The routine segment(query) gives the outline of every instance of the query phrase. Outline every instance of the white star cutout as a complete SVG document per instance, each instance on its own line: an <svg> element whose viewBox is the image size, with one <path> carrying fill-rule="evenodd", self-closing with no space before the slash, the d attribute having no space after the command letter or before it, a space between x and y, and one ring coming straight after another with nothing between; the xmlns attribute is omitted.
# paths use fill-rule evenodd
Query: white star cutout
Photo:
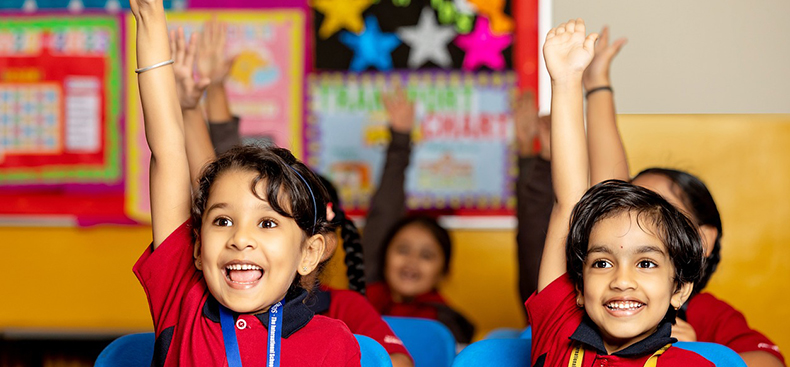
<svg viewBox="0 0 790 367"><path fill-rule="evenodd" d="M426 61L431 61L440 67L447 68L451 66L452 61L448 52L447 45L455 36L455 31L449 26L439 26L435 18L433 10L426 7L422 11L418 24L416 26L400 28L397 33L403 42L407 44L411 49L407 65L411 68L417 68L423 65Z"/></svg>

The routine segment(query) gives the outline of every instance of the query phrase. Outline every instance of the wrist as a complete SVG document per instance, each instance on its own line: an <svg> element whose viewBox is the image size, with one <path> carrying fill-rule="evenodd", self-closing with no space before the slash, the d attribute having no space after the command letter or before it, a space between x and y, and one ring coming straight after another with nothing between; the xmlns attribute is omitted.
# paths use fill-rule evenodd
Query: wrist
<svg viewBox="0 0 790 367"><path fill-rule="evenodd" d="M559 88L562 89L573 89L582 87L582 77L580 73L579 75L575 75L565 76L561 78L551 78L551 85L553 89Z"/></svg>
<svg viewBox="0 0 790 367"><path fill-rule="evenodd" d="M584 83L584 88L587 90L591 90L599 87L610 86L611 84L610 78L606 75L607 76L598 76L589 78L585 78Z"/></svg>

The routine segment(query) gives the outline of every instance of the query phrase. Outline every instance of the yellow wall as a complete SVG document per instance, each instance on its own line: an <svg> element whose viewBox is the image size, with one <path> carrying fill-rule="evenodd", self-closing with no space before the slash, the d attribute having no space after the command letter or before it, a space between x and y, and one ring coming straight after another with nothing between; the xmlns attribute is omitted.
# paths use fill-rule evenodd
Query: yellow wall
<svg viewBox="0 0 790 367"><path fill-rule="evenodd" d="M790 214L790 115L735 116L721 115L648 116L621 116L621 127L633 172L656 165L680 168L697 174L708 184L719 206L724 222L723 260L708 289L744 312L752 325L765 333L782 347L790 349L790 307L790 264L790 231L786 226ZM0 306L0 327L106 328L128 330L152 328L145 295L131 271L132 265L150 240L150 227L56 228L0 228L0 288L4 296ZM480 335L495 327L523 325L524 319L516 288L515 235L512 231L459 230L452 233L456 248L452 274L443 286L443 294L478 325ZM337 268L332 282L344 272Z"/></svg>

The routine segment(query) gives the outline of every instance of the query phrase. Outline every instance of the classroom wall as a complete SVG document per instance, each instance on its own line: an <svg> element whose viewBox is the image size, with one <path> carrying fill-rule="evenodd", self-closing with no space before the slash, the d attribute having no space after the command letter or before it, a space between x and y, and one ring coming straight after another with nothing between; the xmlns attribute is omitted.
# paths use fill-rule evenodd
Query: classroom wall
<svg viewBox="0 0 790 367"><path fill-rule="evenodd" d="M785 0L742 1L738 0L692 0L634 1L610 0L583 1L571 0L552 0L553 25L578 17L584 18L590 32L598 32L605 23L610 25L613 37L627 37L629 41L613 64L612 77L620 113L672 113L676 114L699 113L790 113L790 106L786 91L790 81L790 42L786 42L786 35L790 33L790 23L786 20L790 11L790 2Z"/></svg>
<svg viewBox="0 0 790 367"><path fill-rule="evenodd" d="M785 223L790 217L790 115L620 115L620 126L633 172L655 165L684 169L700 176L709 185L722 213L724 229L722 262L708 289L745 313L752 326L764 332L784 349L790 350L790 308L782 307L790 302L790 245L790 230ZM151 323L145 295L130 269L151 239L149 227L112 227L80 228L0 228L0 284L4 302L0 302L0 328L58 328L132 331L151 329ZM524 325L523 309L517 298L514 231L455 230L452 235L456 245L452 273L441 290L453 304L478 325L478 337L495 327ZM343 269L333 271L333 284L341 281Z"/></svg>

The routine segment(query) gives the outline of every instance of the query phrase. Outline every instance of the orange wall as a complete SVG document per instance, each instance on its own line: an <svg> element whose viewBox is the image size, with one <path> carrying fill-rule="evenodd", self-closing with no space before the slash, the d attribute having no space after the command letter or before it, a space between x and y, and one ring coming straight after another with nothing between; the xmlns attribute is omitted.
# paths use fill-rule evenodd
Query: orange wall
<svg viewBox="0 0 790 367"><path fill-rule="evenodd" d="M621 127L633 172L652 165L675 167L697 174L709 185L722 213L724 223L723 260L709 287L712 292L744 312L752 325L765 333L783 348L790 348L790 307L790 264L790 232L786 223L790 218L790 116L784 115L708 115L658 116L621 115ZM130 269L151 238L149 227L112 227L82 228L0 228L0 284L5 302L0 303L0 328L24 327L151 329L151 322L144 293ZM452 233L456 248L452 266L454 272L441 289L449 300L477 324L480 336L492 328L523 325L524 319L516 288L515 235L512 231L457 230ZM338 283L343 271L336 268L331 282Z"/></svg>

